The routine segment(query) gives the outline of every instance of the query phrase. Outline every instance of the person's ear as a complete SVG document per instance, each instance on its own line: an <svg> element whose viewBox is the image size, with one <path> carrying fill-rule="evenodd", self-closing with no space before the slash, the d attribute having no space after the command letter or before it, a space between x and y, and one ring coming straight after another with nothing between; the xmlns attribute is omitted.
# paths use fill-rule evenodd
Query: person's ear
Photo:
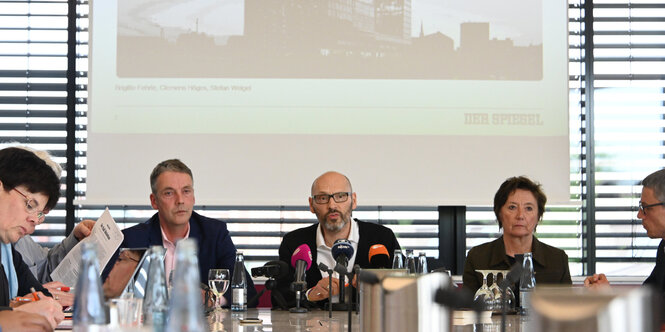
<svg viewBox="0 0 665 332"><path fill-rule="evenodd" d="M150 199L151 205L153 209L158 209L157 203L156 201L157 199L155 194L153 193L150 194Z"/></svg>

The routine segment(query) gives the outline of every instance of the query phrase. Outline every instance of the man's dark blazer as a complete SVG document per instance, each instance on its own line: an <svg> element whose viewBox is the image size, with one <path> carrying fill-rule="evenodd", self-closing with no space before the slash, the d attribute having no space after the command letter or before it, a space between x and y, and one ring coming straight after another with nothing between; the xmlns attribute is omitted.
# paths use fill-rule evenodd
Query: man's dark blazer
<svg viewBox="0 0 665 332"><path fill-rule="evenodd" d="M656 300L660 302L661 308L660 319L661 317L661 324L665 324L665 238L660 243L657 250L656 260L656 264L654 268L648 278L644 281L643 285L651 287L660 297Z"/></svg>
<svg viewBox="0 0 665 332"><path fill-rule="evenodd" d="M295 230L285 235L281 243L279 250L279 259L289 264L290 269L287 277L277 281L277 289L284 297L290 307L295 306L295 293L290 290L290 285L295 279L295 270L291 265L291 257L296 248L303 244L307 244L312 252L312 264L310 269L306 273L307 289L314 287L322 278L322 274L318 267L316 237L316 232L319 224L317 223L310 226ZM376 244L383 244L387 249L389 253L391 261L395 249L400 249L399 244L392 230L384 226L373 223L365 222L354 219L358 223L359 237L358 247L354 264L358 264L362 268L369 268L369 247ZM316 304L322 307L327 300L316 302ZM273 301L273 307L279 305Z"/></svg>
<svg viewBox="0 0 665 332"><path fill-rule="evenodd" d="M656 263L654 268L648 278L644 281L643 285L648 285L658 292L661 296L665 295L665 240L661 240L657 250Z"/></svg>
<svg viewBox="0 0 665 332"><path fill-rule="evenodd" d="M228 268L232 277L235 260L236 248L233 243L225 222L206 217L194 212L189 221L190 226L189 237L197 240L199 270L201 282L207 286L208 270L212 268ZM120 248L148 248L153 245L159 245L163 246L161 229L159 223L158 212L145 222L123 230L124 238ZM245 270L248 287L248 301L257 293L249 273ZM104 269L102 280L106 279L117 258L118 250ZM224 294L228 304L231 304L231 289Z"/></svg>

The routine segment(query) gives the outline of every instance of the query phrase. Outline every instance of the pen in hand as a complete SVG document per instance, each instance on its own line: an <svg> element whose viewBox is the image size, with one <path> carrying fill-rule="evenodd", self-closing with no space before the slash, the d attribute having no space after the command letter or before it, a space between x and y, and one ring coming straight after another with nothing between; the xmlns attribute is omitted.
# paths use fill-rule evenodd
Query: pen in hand
<svg viewBox="0 0 665 332"><path fill-rule="evenodd" d="M33 296L35 301L39 301L40 299L40 298L36 291L34 287L31 287L30 290Z"/></svg>

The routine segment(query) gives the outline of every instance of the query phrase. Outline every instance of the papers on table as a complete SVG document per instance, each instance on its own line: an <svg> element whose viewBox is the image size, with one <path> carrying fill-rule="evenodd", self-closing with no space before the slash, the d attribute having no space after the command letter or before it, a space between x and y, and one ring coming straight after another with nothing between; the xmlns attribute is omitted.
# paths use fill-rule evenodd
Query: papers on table
<svg viewBox="0 0 665 332"><path fill-rule="evenodd" d="M125 237L115 222L107 208L100 217L95 224L90 235L78 243L66 256L54 270L51 274L51 278L55 281L61 281L66 285L72 287L76 284L79 272L81 259L82 243L89 242L95 243L97 248L97 253L100 265L100 273L122 242Z"/></svg>

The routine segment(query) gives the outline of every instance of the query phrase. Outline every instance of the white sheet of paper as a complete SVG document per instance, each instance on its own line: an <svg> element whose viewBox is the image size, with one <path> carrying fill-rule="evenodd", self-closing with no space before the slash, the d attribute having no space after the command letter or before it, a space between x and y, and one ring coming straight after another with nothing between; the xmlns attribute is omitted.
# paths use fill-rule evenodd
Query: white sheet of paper
<svg viewBox="0 0 665 332"><path fill-rule="evenodd" d="M93 228L90 235L78 243L66 256L54 270L51 274L51 278L55 281L62 281L66 286L74 287L77 282L81 261L82 243L89 242L96 243L98 259L100 264L100 274L116 250L117 250L125 237L110 214L108 207L98 219Z"/></svg>

